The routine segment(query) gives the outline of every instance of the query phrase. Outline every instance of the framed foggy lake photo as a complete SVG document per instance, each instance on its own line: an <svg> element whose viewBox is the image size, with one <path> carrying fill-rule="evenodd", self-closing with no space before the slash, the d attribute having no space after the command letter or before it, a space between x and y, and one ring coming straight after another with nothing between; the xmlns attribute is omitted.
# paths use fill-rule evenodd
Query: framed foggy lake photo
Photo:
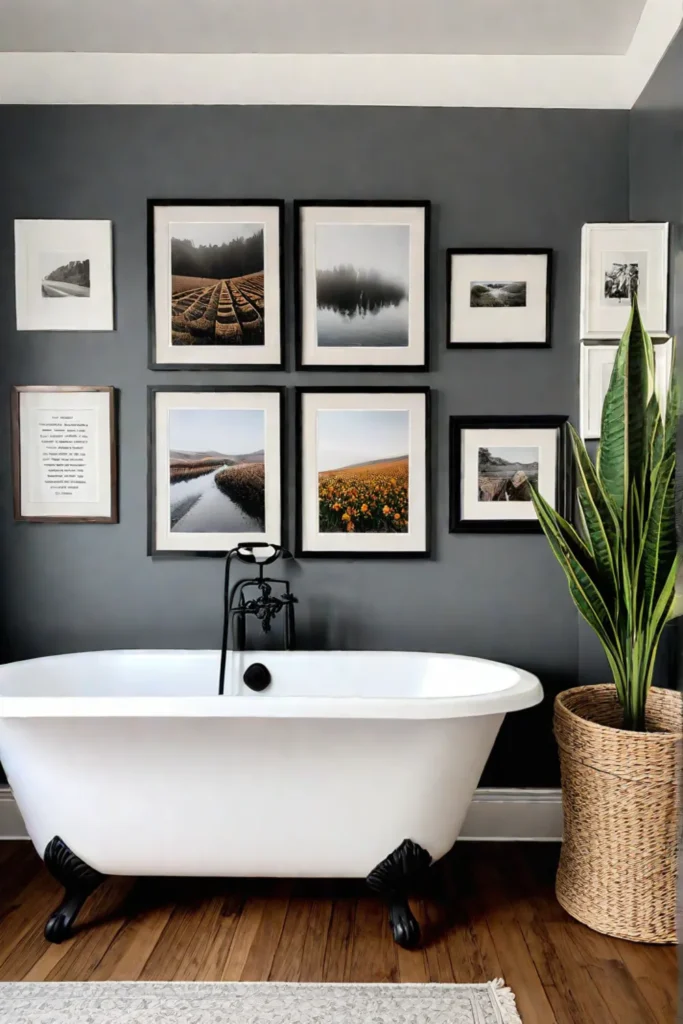
<svg viewBox="0 0 683 1024"><path fill-rule="evenodd" d="M297 368L426 369L429 215L429 202L314 202L296 201L295 210L296 267L298 272L297 309Z"/></svg>
<svg viewBox="0 0 683 1024"><path fill-rule="evenodd" d="M568 417L454 417L450 417L450 532L541 532L531 498L531 488L536 489L554 507L566 516L570 492L566 437Z"/></svg>
<svg viewBox="0 0 683 1024"><path fill-rule="evenodd" d="M150 368L218 368L223 369L280 368L282 364L281 346L282 314L282 244L284 203L280 201L148 201L150 338Z"/></svg>
<svg viewBox="0 0 683 1024"><path fill-rule="evenodd" d="M633 296L637 294L640 313L646 330L655 338L667 337L668 302L668 223L590 223L584 225L582 231L581 278L581 338L587 340L620 339L627 325Z"/></svg>
<svg viewBox="0 0 683 1024"><path fill-rule="evenodd" d="M241 542L281 543L282 526L281 471L282 456L281 429L284 388L153 386L149 388L150 445L149 553L176 552L225 552Z"/></svg>
<svg viewBox="0 0 683 1024"><path fill-rule="evenodd" d="M297 540L297 554L308 556L427 557L429 553L429 388L401 388L359 387L355 388L297 388L297 422L299 450L297 483L299 512Z"/></svg>
<svg viewBox="0 0 683 1024"><path fill-rule="evenodd" d="M447 253L448 267L448 347L478 347L483 346L510 347L550 346L551 341L550 327L552 268L552 250L548 249L468 249L448 249Z"/></svg>
<svg viewBox="0 0 683 1024"><path fill-rule="evenodd" d="M112 225L110 221L66 220L15 220L15 277L17 330L74 331L110 331L114 330L112 259Z"/></svg>

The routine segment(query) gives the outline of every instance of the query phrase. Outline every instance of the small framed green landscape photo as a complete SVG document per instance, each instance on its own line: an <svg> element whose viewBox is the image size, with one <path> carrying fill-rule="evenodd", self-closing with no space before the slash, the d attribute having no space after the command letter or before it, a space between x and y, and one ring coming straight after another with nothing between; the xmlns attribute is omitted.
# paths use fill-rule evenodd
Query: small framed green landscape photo
<svg viewBox="0 0 683 1024"><path fill-rule="evenodd" d="M281 428L284 390L277 388L167 386L149 388L150 453L149 496L149 553L227 552L239 542L281 543L282 521L281 476Z"/></svg>
<svg viewBox="0 0 683 1024"><path fill-rule="evenodd" d="M230 369L281 368L282 292L282 244L284 205L282 201L148 201L150 340L150 368L182 369L205 368Z"/></svg>
<svg viewBox="0 0 683 1024"><path fill-rule="evenodd" d="M297 467L298 509L297 555L304 556L428 557L429 553L429 388L297 388L297 421L299 452Z"/></svg>

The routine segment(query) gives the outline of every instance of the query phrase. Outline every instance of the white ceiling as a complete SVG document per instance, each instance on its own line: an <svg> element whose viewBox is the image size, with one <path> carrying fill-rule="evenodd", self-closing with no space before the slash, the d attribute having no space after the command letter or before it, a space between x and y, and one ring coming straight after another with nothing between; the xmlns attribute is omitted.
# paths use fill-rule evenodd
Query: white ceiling
<svg viewBox="0 0 683 1024"><path fill-rule="evenodd" d="M334 0L205 0L0 0L0 103L69 104L303 104L582 108L630 109L642 91L683 20L683 0Z"/></svg>
<svg viewBox="0 0 683 1024"><path fill-rule="evenodd" d="M632 39L646 0L418 0L279 0L54 0L0 0L0 49L4 51L53 51L161 53L314 53L531 54L625 54Z"/></svg>

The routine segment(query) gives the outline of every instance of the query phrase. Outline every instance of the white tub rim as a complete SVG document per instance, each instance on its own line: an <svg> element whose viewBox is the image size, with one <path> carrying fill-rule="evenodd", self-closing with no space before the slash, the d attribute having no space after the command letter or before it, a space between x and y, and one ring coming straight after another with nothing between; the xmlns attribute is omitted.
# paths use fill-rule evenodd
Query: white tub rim
<svg viewBox="0 0 683 1024"><path fill-rule="evenodd" d="M406 719L424 720L471 717L503 714L532 707L543 700L543 691L539 680L534 674L506 663L463 655L433 652L301 650L290 652L293 657L309 654L343 657L357 655L373 659L392 654L438 658L507 669L517 675L517 680L508 687L485 692L437 697L424 695L384 697L349 696L275 695L268 692L218 696L193 695L119 696L78 695L44 696L7 696L2 694L2 672L31 665L39 670L41 663L72 660L106 654L141 657L217 655L214 649L109 649L52 655L8 663L0 667L0 719L109 718L279 718ZM251 651L246 653L251 660L262 660L266 665L271 655L286 656L288 652Z"/></svg>

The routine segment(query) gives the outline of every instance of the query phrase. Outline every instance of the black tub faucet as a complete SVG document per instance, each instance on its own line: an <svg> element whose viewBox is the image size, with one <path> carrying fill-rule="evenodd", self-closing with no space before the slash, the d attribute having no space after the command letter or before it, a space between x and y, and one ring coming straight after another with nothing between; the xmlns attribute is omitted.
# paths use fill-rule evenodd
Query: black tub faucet
<svg viewBox="0 0 683 1024"><path fill-rule="evenodd" d="M284 612L284 650L292 650L295 643L294 605L297 600L291 592L288 580L264 577L264 567L273 563L279 558L291 558L291 553L279 545L262 542L239 544L227 553L224 586L224 607L219 686L219 695L223 695L229 635L232 634L232 650L245 651L247 615L259 620L264 633L270 632L272 621L280 612ZM234 557L247 564L258 565L258 577L239 581L230 591L230 570ZM263 685L252 685L245 679L251 689L264 689ZM274 587L281 592L274 594Z"/></svg>

